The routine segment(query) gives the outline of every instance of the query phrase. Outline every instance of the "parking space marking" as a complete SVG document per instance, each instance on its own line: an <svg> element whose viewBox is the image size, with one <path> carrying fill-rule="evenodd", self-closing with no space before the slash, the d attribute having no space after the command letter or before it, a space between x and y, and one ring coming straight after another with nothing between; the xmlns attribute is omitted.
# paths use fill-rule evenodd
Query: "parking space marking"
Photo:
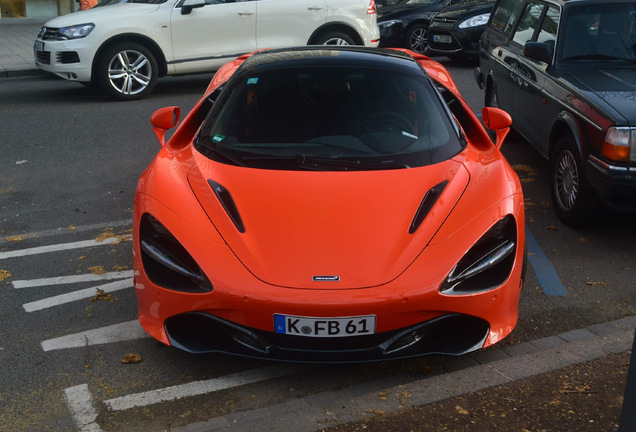
<svg viewBox="0 0 636 432"><path fill-rule="evenodd" d="M16 250L14 251L0 252L0 260L11 258L27 256L61 251L99 246L110 245L116 243L121 243L122 239L119 237L110 237L101 241L89 240L67 243L29 248Z"/></svg>
<svg viewBox="0 0 636 432"><path fill-rule="evenodd" d="M81 432L101 432L102 430L96 422L97 416L97 412L94 406L93 399L87 384L83 384L74 387L68 388L64 390L64 395L74 420L78 426Z"/></svg>
<svg viewBox="0 0 636 432"><path fill-rule="evenodd" d="M528 249L528 259L533 268L539 283L542 289L547 296L567 296L567 293L550 261L544 253L536 240L527 227L526 229L526 241Z"/></svg>
<svg viewBox="0 0 636 432"><path fill-rule="evenodd" d="M150 337L141 326L137 319L130 321L104 327L81 332L52 339L41 342L42 350L49 351L73 348L83 347L87 345L97 345L116 342L146 338Z"/></svg>
<svg viewBox="0 0 636 432"><path fill-rule="evenodd" d="M141 407L151 405L162 402L209 393L289 375L306 370L309 366L301 365L276 365L240 372L222 377L207 380L197 381L185 384L120 397L104 401L105 405L112 411L120 411L136 407Z"/></svg>
<svg viewBox="0 0 636 432"><path fill-rule="evenodd" d="M132 288L133 284L133 279L131 278L113 282L64 294L59 295L24 304L23 307L26 312L32 312L68 303L79 300L93 297L98 289L108 293L128 288Z"/></svg>
<svg viewBox="0 0 636 432"><path fill-rule="evenodd" d="M134 270L127 270L125 271L109 272L101 274L88 274L72 275L57 277L26 280L17 280L12 283L13 287L17 289L37 287L46 286L66 284L85 282L89 282L107 280L128 278L132 278L134 275Z"/></svg>

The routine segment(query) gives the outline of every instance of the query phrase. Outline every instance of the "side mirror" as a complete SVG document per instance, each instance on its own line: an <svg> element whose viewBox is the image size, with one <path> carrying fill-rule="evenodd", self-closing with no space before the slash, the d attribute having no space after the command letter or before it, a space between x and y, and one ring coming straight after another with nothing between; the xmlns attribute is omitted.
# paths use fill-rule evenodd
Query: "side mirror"
<svg viewBox="0 0 636 432"><path fill-rule="evenodd" d="M192 9L197 8L203 7L206 5L205 0L185 0L181 7L181 13L182 15L186 15L191 13Z"/></svg>
<svg viewBox="0 0 636 432"><path fill-rule="evenodd" d="M176 106L168 107L162 108L154 112L151 117L150 120L153 130L163 148L166 143L165 138L166 132L170 129L174 128L179 123L180 117L180 108Z"/></svg>
<svg viewBox="0 0 636 432"><path fill-rule="evenodd" d="M487 107L482 108L482 119L485 126L487 128L495 131L496 135L496 140L495 144L497 148L501 148L501 146L510 129L512 122L512 117L505 111L497 108Z"/></svg>
<svg viewBox="0 0 636 432"><path fill-rule="evenodd" d="M524 47L524 56L532 59L540 61L545 63L550 64L552 60L553 50L553 45L549 43L543 42L527 42Z"/></svg>

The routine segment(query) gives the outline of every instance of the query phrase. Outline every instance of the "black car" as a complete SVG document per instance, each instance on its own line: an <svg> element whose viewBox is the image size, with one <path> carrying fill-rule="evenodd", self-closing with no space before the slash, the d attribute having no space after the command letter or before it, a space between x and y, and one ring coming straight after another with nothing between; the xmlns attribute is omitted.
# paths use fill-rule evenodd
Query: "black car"
<svg viewBox="0 0 636 432"><path fill-rule="evenodd" d="M382 7L377 13L377 19L380 32L380 47L403 47L424 54L428 53L428 39L427 32L432 16L447 6L461 2L461 0L400 0L394 5Z"/></svg>
<svg viewBox="0 0 636 432"><path fill-rule="evenodd" d="M485 29L494 5L495 0L471 0L446 7L433 17L428 33L428 41L431 54L443 54L455 60L476 60L479 53L479 40Z"/></svg>
<svg viewBox="0 0 636 432"><path fill-rule="evenodd" d="M636 0L498 0L480 43L480 67L475 71L479 86L485 89L485 105L503 108L512 115L514 128L529 140L551 163L551 193L555 212L564 223L579 225L590 221L600 201L613 208L636 211L636 47Z"/></svg>

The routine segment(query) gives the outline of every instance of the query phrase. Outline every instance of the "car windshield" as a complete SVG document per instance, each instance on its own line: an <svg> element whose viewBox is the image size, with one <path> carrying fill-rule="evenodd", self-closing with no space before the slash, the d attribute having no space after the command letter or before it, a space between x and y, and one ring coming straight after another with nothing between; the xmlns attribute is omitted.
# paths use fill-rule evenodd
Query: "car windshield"
<svg viewBox="0 0 636 432"><path fill-rule="evenodd" d="M330 64L322 67L278 68L252 68L238 72L222 93L201 130L196 146L198 150L212 159L224 163L257 168L296 170L367 170L408 168L434 164L454 156L464 148L464 142L460 130L428 78L419 70L421 75L366 67L337 67Z"/></svg>
<svg viewBox="0 0 636 432"><path fill-rule="evenodd" d="M112 5L122 3L127 3L150 4L159 4L164 3L168 0L103 0L98 2L98 4L94 7L98 7Z"/></svg>
<svg viewBox="0 0 636 432"><path fill-rule="evenodd" d="M598 4L572 7L568 13L562 50L561 57L564 62L607 60L635 62L636 58L636 2L630 3L616 3L605 2Z"/></svg>

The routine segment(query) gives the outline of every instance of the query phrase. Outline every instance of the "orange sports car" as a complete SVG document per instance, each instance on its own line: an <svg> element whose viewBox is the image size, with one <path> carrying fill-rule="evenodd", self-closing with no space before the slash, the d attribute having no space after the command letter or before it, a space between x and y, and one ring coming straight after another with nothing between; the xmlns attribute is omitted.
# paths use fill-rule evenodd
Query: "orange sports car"
<svg viewBox="0 0 636 432"><path fill-rule="evenodd" d="M227 64L217 72L204 95L167 140L166 131L178 125L180 109L171 106L157 111L150 120L163 148L139 179L134 208L134 242L135 286L140 324L151 336L164 343L191 352L219 352L277 360L316 362L350 362L391 359L430 354L459 355L492 345L508 335L517 323L519 299L525 272L524 202L519 178L499 151L512 119L496 107L483 109L482 122L493 131L493 140L461 96L449 73L439 63L410 51L318 46L255 52Z"/></svg>

